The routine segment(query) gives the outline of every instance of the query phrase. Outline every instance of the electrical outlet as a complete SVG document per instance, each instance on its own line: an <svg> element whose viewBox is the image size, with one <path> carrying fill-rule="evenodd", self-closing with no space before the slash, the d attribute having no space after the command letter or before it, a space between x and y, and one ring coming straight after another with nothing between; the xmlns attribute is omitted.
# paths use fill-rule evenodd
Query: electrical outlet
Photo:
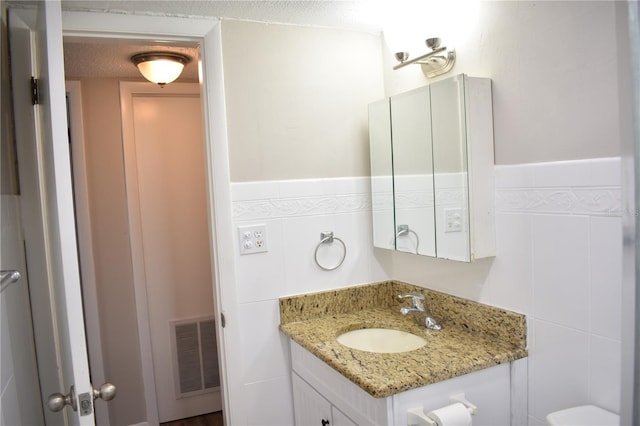
<svg viewBox="0 0 640 426"><path fill-rule="evenodd" d="M445 233L452 232L462 232L463 225L462 208L444 208L445 224Z"/></svg>
<svg viewBox="0 0 640 426"><path fill-rule="evenodd" d="M260 224L258 225L254 225L238 226L239 249L241 255L259 253L268 251L267 246L266 224Z"/></svg>

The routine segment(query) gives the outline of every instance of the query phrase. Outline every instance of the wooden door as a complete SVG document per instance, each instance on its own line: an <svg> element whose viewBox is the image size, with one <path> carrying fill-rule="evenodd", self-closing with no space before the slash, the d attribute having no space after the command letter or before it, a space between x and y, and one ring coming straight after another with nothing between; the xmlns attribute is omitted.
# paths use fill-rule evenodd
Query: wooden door
<svg viewBox="0 0 640 426"><path fill-rule="evenodd" d="M35 338L42 398L45 404L53 392L68 395L69 406L55 413L45 408L46 422L52 424L95 425L93 410L93 390L89 378L78 263L67 127L63 60L61 7L59 2L48 1L35 3L33 8L20 10L11 9L10 26L15 113L17 124L16 138L22 194L21 198ZM36 105L30 105L32 97L31 77L38 81Z"/></svg>

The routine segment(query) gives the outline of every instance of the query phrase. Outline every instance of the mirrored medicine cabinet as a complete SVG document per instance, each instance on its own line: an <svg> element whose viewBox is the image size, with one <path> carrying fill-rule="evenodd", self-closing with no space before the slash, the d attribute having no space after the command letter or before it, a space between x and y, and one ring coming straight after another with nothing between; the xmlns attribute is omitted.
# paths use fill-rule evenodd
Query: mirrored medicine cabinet
<svg viewBox="0 0 640 426"><path fill-rule="evenodd" d="M468 262L495 255L493 168L494 164L491 80L461 74L411 91L392 96L369 105L369 117L373 234L374 247L434 257Z"/></svg>

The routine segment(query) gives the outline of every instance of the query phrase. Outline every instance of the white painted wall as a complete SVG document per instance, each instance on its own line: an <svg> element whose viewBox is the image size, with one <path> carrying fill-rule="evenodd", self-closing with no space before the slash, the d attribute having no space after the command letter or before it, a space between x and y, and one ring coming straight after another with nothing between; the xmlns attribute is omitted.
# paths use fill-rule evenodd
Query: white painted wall
<svg viewBox="0 0 640 426"><path fill-rule="evenodd" d="M232 182L328 177L369 176L369 154L367 118L367 104L383 97L380 43L377 35L342 30L226 20L222 24L222 34L231 175Z"/></svg>
<svg viewBox="0 0 640 426"><path fill-rule="evenodd" d="M383 56L384 63L385 95L390 96L459 73L492 79L496 164L513 164L620 156L618 121L617 71L615 2L599 1L481 1L468 3L464 8L456 7L456 2L441 2L453 5L443 10L421 16L422 31L413 20L406 24L409 35L396 42L399 28L387 35L394 45L407 46L415 56L428 50L421 44L423 38L436 35L442 37L442 44L456 49L457 63L450 73L432 80L426 79L419 66L412 65L395 71L391 67L397 63L385 44Z"/></svg>

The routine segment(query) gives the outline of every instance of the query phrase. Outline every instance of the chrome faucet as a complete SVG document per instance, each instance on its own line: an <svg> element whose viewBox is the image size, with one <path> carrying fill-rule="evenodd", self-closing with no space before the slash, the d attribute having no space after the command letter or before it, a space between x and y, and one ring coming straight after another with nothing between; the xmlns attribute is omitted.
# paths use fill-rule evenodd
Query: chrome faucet
<svg viewBox="0 0 640 426"><path fill-rule="evenodd" d="M423 294L419 293L409 293L398 295L398 299L412 298L412 307L402 307L400 311L402 315L406 315L411 314L418 325L423 325L427 328L433 330L441 330L442 327L430 316L430 310L425 309L425 298Z"/></svg>

